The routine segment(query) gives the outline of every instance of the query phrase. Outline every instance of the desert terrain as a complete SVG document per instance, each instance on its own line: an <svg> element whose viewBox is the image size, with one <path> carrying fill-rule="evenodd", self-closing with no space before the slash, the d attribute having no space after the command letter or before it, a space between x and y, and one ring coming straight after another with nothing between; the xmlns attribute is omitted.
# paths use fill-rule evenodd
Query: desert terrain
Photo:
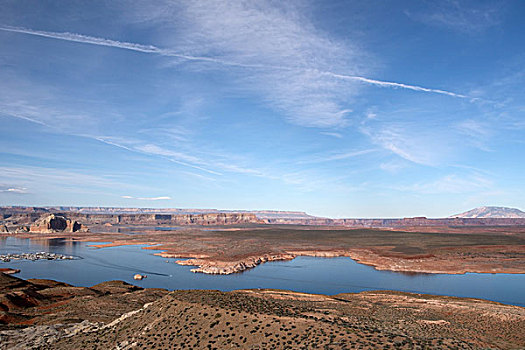
<svg viewBox="0 0 525 350"><path fill-rule="evenodd" d="M22 280L0 273L0 349L7 349L156 349L174 348L217 349L233 348L254 349L352 349L480 349L484 348L515 349L525 347L525 338L522 330L525 326L525 308L474 299L435 296L385 291L376 291L328 296L277 290L243 290L228 292L205 290L177 291L170 292L158 289L144 289L116 281L106 282L89 288L72 286L47 280Z"/></svg>
<svg viewBox="0 0 525 350"><path fill-rule="evenodd" d="M335 257L346 256L377 269L413 273L436 273L461 274L469 272L482 273L525 273L525 219L516 218L504 219L461 219L464 224L458 224L457 219L437 221L423 218L403 219L396 221L401 226L385 227L383 221L376 227L293 224L269 224L252 213L158 214L90 214L74 212L59 213L37 210L24 211L3 208L2 236L14 235L23 238L60 238L93 242L96 247L135 244L147 245L146 249L161 250L155 254L168 258L181 258L178 264L195 266L193 272L213 274L229 274L243 271L268 261L290 260L298 256Z"/></svg>
<svg viewBox="0 0 525 350"><path fill-rule="evenodd" d="M483 349L488 348L515 349L524 347L525 308L476 299L436 296L389 291L375 291L327 296L280 290L243 290L224 292L210 290L170 291L159 289L145 289L118 281L105 282L88 288L47 280L23 280L0 273L0 349L105 349L109 348L128 349L196 348L209 349L239 348L248 349L353 349ZM193 273L228 274L240 272L268 261L289 260L299 256L337 257L345 256L378 269L412 273L525 273L525 226L505 221L466 221L466 225L449 225L447 220L440 225L423 225L427 219L405 220L402 227L357 227L341 225L273 224L262 221L252 213L158 214L102 214L54 213L38 212L3 215L1 235L35 239L61 238L66 240L91 242L96 247L141 244L161 257L178 258L177 263L194 266Z"/></svg>

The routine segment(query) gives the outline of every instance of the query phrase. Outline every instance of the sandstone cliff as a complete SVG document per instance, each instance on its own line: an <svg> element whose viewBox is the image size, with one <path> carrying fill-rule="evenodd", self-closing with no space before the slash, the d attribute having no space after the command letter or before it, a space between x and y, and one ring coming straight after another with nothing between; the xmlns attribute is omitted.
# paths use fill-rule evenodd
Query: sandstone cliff
<svg viewBox="0 0 525 350"><path fill-rule="evenodd" d="M67 212L70 218L89 225L94 224L125 224L148 225L199 225L203 226L218 225L252 224L257 223L263 223L254 214L246 213L221 213L199 214L186 214L182 215L162 214L120 214L116 215L110 214L87 214Z"/></svg>
<svg viewBox="0 0 525 350"><path fill-rule="evenodd" d="M30 226L30 232L43 233L68 232L75 232L85 230L85 228L75 220L68 219L63 216L53 214L49 214L42 217Z"/></svg>
<svg viewBox="0 0 525 350"><path fill-rule="evenodd" d="M260 224L274 224L324 226L339 226L359 228L398 228L421 227L510 226L525 225L525 218L464 218L458 217L450 218L430 219L423 217L391 219L335 219L311 217L304 213L292 212L223 212L193 213L178 214L141 212L135 213L130 208L128 212L116 213L108 213L96 212L80 211L81 208L77 208L73 211L55 211L53 215L66 217L74 221L81 222L85 225L103 225L107 224L142 225L195 225L206 226ZM50 208L0 207L0 225L4 224L9 228L22 225L27 226L32 225L41 218L42 213L49 213ZM78 229L73 228L73 232Z"/></svg>
<svg viewBox="0 0 525 350"><path fill-rule="evenodd" d="M33 212L27 213L12 213L11 210L1 210L6 208L0 208L0 213L4 218L0 217L0 224L10 227L18 227L15 232L30 232L47 233L87 231L87 226L96 225L104 225L110 227L115 224L132 225L143 225L147 226L164 225L184 226L188 225L211 226L260 224L264 222L257 218L255 214L249 213L219 213L174 215L166 214L88 214L73 212L43 214L38 214ZM0 225L0 232L7 233L7 227L4 232ZM21 228L27 226L27 231Z"/></svg>

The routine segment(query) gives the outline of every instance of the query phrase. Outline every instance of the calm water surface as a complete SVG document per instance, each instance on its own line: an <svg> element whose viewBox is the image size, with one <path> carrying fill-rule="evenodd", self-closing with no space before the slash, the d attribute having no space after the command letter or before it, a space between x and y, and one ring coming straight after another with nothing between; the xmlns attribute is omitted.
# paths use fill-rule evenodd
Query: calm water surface
<svg viewBox="0 0 525 350"><path fill-rule="evenodd" d="M44 251L77 256L78 260L54 261L13 261L6 263L0 262L0 267L9 267L21 269L21 273L15 275L21 278L41 278L57 280L80 286L90 286L107 280L122 280L144 287L154 287L170 289L216 289L225 291L250 288L273 288L332 295L340 293L382 289L488 299L504 303L525 306L525 274L474 274L456 275L434 274L417 274L413 275L384 271L377 271L371 267L359 264L349 258L327 258L299 257L291 261L266 263L242 273L222 276L190 273L191 266L181 266L174 263L175 259L167 259L152 255L155 251L142 249L137 245L97 249L84 242L71 242L59 239L48 240L22 239L9 237L0 239L0 254ZM145 274L149 277L141 281L136 281L132 278L135 273Z"/></svg>

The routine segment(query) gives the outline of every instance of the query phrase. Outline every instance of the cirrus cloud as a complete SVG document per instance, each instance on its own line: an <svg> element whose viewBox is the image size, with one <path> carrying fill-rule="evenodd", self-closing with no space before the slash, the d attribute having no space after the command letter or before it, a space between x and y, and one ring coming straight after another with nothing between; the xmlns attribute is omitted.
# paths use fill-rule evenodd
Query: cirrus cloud
<svg viewBox="0 0 525 350"><path fill-rule="evenodd" d="M135 197L127 195L124 195L120 197L126 199L132 199L148 201L168 200L171 200L171 197L167 196L151 197Z"/></svg>

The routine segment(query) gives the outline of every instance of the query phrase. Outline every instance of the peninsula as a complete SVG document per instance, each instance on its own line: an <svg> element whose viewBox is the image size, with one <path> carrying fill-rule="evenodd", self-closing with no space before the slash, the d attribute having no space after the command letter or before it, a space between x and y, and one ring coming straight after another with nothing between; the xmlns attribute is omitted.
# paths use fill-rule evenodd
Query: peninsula
<svg viewBox="0 0 525 350"><path fill-rule="evenodd" d="M257 213L241 212L218 212L173 214L133 213L93 213L86 209L77 208L71 211L59 211L55 208L4 207L0 209L3 220L0 224L4 227L2 235L13 235L30 238L63 238L82 241L101 242L97 247L136 244L148 245L145 249L161 250L158 255L168 258L181 258L178 264L195 266L193 272L215 274L229 274L243 271L268 261L289 260L299 256L334 257L346 256L377 269L402 272L462 274L467 272L486 273L525 273L525 218L454 218L438 219L416 218L394 219L321 219L308 216L299 219L296 215L274 213L271 219L260 218ZM291 220L283 225L282 220Z"/></svg>

